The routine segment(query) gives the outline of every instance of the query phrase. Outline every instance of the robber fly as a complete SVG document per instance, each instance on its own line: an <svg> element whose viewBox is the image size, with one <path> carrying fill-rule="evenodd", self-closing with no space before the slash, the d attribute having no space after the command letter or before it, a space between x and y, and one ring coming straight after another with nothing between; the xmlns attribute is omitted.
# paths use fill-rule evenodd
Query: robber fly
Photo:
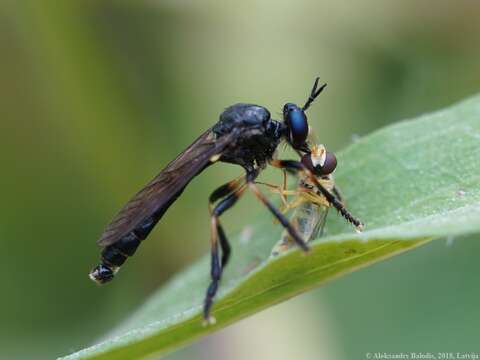
<svg viewBox="0 0 480 360"><path fill-rule="evenodd" d="M294 209L290 219L292 225L306 242L313 240L322 235L330 204L305 173L299 176L297 189L293 190L287 190L286 177L285 173L283 187L262 183L273 188L273 191L279 193L283 203L283 211ZM312 147L311 152L303 155L301 159L301 163L314 174L320 184L328 191L336 195L337 199L342 201L340 193L336 187L332 173L336 169L337 161L335 155L327 151L324 145L320 144ZM287 251L295 245L290 235L284 231L281 236L281 238L273 248L270 256L274 257ZM361 223L355 226L355 230L360 233L363 229L363 224ZM285 197L294 195L294 200L288 203Z"/></svg>
<svg viewBox="0 0 480 360"><path fill-rule="evenodd" d="M239 103L226 108L215 125L206 131L172 161L149 183L129 201L107 227L97 243L102 247L101 262L90 273L90 278L96 282L102 284L112 280L117 271L127 258L133 255L140 244L149 234L167 210L182 193L191 180L209 166L217 162L224 162L240 165L245 170L246 174L219 187L209 196L209 205L211 217L211 282L206 292L203 315L207 322L213 322L210 312L223 270L228 262L230 251L230 246L219 219L224 212L235 204L248 187L284 227L295 242L305 251L310 248L282 213L263 195L255 184L255 180L261 171L268 164L294 173L305 172L328 201L352 223L358 225L359 221L349 214L340 201L317 181L314 175L299 161L273 159L274 153L280 143L283 139L300 155L310 152L306 140L308 136L309 128L305 112L327 84L318 87L318 77L303 108L289 102L283 106L283 121L272 120L267 108L258 105Z"/></svg>

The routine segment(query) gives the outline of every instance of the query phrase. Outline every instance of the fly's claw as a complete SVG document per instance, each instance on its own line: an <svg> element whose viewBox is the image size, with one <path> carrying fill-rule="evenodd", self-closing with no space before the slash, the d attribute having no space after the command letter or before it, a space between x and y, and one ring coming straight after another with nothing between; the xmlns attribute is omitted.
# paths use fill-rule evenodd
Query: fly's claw
<svg viewBox="0 0 480 360"><path fill-rule="evenodd" d="M355 231L358 233L362 233L364 231L365 225L362 223L361 223L355 227Z"/></svg>

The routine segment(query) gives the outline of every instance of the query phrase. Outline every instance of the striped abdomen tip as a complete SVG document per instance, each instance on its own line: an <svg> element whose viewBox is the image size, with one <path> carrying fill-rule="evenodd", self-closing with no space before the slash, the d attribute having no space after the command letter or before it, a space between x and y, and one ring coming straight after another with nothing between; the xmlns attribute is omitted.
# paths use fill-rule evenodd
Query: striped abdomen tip
<svg viewBox="0 0 480 360"><path fill-rule="evenodd" d="M89 273L89 278L99 284L104 284L110 281L114 278L115 273L117 272L117 268L112 268L103 264L101 264L97 266Z"/></svg>

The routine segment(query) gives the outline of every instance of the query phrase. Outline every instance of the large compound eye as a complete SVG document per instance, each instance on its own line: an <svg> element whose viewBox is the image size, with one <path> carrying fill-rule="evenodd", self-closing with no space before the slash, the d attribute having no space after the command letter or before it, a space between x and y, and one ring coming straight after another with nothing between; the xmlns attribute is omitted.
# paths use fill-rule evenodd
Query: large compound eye
<svg viewBox="0 0 480 360"><path fill-rule="evenodd" d="M290 131L290 140L293 146L302 146L305 142L308 136L309 129L307 119L305 114L302 110L298 108L289 112L286 116L286 122L289 127Z"/></svg>
<svg viewBox="0 0 480 360"><path fill-rule="evenodd" d="M301 158L301 163L309 170L318 176L316 168L314 166L311 158L311 154L304 154Z"/></svg>
<svg viewBox="0 0 480 360"><path fill-rule="evenodd" d="M286 103L283 108L284 121L285 119L286 121L286 117L288 113L298 108L298 106L292 103Z"/></svg>
<svg viewBox="0 0 480 360"><path fill-rule="evenodd" d="M332 153L327 151L324 164L322 167L322 172L324 175L331 174L335 169L337 165L337 163L336 156Z"/></svg>
<svg viewBox="0 0 480 360"><path fill-rule="evenodd" d="M337 163L336 156L332 153L326 151L325 160L323 166L318 164L315 166L312 160L312 154L306 154L302 156L301 161L304 166L313 173L318 176L327 175L331 174L335 170Z"/></svg>

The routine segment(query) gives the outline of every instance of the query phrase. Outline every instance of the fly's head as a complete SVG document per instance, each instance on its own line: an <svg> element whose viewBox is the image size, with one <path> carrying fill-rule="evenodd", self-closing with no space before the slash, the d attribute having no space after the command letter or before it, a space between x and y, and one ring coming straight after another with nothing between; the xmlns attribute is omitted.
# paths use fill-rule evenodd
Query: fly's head
<svg viewBox="0 0 480 360"><path fill-rule="evenodd" d="M330 175L335 169L337 165L337 161L335 155L332 153L327 151L324 145L321 144L312 146L311 152L303 155L301 159L302 164L310 171L317 176L321 176Z"/></svg>
<svg viewBox="0 0 480 360"><path fill-rule="evenodd" d="M283 108L283 117L285 128L285 133L288 143L296 150L308 153L311 152L307 144L307 140L309 133L309 129L308 120L305 112L320 93L326 86L326 83L319 88L318 87L319 78L316 79L310 95L307 101L303 107L299 107L298 105L291 103L285 104Z"/></svg>
<svg viewBox="0 0 480 360"><path fill-rule="evenodd" d="M308 146L306 142L309 132L309 127L307 117L303 109L292 103L288 103L284 105L283 111L283 115L284 123L286 127L286 135L288 143L295 149L305 152L309 152Z"/></svg>

